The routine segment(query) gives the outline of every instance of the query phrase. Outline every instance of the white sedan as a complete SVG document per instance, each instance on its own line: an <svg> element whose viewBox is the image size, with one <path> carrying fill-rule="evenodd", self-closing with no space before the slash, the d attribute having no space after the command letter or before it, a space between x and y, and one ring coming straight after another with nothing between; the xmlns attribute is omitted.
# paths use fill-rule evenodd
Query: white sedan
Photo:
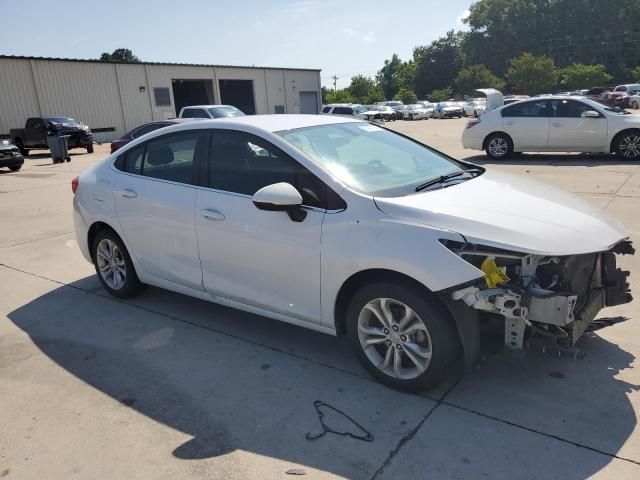
<svg viewBox="0 0 640 480"><path fill-rule="evenodd" d="M496 159L508 158L515 152L575 152L614 153L620 158L626 160L640 160L640 117L614 108L607 107L590 99L564 96L553 96L523 100L488 112L476 119L470 120L462 136L462 144L467 149L484 150L489 158Z"/></svg>
<svg viewBox="0 0 640 480"><path fill-rule="evenodd" d="M509 348L521 348L526 329L573 343L603 306L630 302L626 275L615 267L615 253L632 253L624 227L600 210L566 192L499 171L492 171L450 158L415 141L374 124L338 116L306 115L260 115L196 122L167 127L138 138L73 180L73 214L78 245L86 259L94 264L98 278L107 292L122 299L138 293L148 284L330 334L345 335L370 374L394 388L415 391L434 386L460 355L471 368L479 354L479 323L485 315L504 318ZM590 282L584 282L584 271L591 271Z"/></svg>
<svg viewBox="0 0 640 480"><path fill-rule="evenodd" d="M486 101L472 100L474 101L467 102L463 108L463 112L464 116L473 117L477 117L485 112L486 108Z"/></svg>
<svg viewBox="0 0 640 480"><path fill-rule="evenodd" d="M428 120L430 116L430 112L426 107L421 104L412 104L407 106L403 113L404 113L404 120L417 120L424 119Z"/></svg>

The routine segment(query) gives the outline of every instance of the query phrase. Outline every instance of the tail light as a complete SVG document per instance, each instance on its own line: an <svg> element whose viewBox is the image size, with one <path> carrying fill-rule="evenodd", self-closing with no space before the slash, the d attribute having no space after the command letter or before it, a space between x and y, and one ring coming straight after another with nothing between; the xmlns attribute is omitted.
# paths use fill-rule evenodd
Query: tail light
<svg viewBox="0 0 640 480"><path fill-rule="evenodd" d="M477 118L473 118L468 121L466 127L468 129L473 127L474 126L478 125L481 121L479 117Z"/></svg>
<svg viewBox="0 0 640 480"><path fill-rule="evenodd" d="M77 190L79 182L79 177L75 177L72 181L71 184L72 192L75 194Z"/></svg>

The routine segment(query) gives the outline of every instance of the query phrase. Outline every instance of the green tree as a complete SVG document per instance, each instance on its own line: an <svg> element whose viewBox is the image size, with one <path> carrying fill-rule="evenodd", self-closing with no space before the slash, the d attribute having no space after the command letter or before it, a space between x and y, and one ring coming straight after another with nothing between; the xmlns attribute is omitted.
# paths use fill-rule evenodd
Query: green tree
<svg viewBox="0 0 640 480"><path fill-rule="evenodd" d="M354 103L354 100L350 93L348 89L343 89L335 91L331 90L327 91L326 96L326 104L339 103Z"/></svg>
<svg viewBox="0 0 640 480"><path fill-rule="evenodd" d="M415 91L421 98L425 96L427 92L437 89L445 88L451 85L455 79L463 63L461 44L465 33L450 30L445 36L433 41L430 45L417 47L414 50L415 74L414 82L415 86Z"/></svg>
<svg viewBox="0 0 640 480"><path fill-rule="evenodd" d="M414 104L417 102L417 98L416 94L412 91L408 90L402 87L397 93L393 99L402 101L405 105Z"/></svg>
<svg viewBox="0 0 640 480"><path fill-rule="evenodd" d="M367 104L379 101L384 100L384 96L381 89L376 84L373 80L362 75L358 75L353 77L352 77L350 85L347 90L355 103Z"/></svg>
<svg viewBox="0 0 640 480"><path fill-rule="evenodd" d="M612 76L608 74L603 64L595 65L573 64L560 70L561 84L569 90L578 89L590 88L594 86L601 86L606 84L612 80Z"/></svg>
<svg viewBox="0 0 640 480"><path fill-rule="evenodd" d="M551 58L544 56L536 56L528 52L510 60L510 66L507 72L506 79L514 92L531 95L553 91L556 87L557 83L557 70L554 62Z"/></svg>
<svg viewBox="0 0 640 480"><path fill-rule="evenodd" d="M446 88L434 90L428 94L428 100L435 103L442 102L447 100L451 98L453 94L453 91L451 87L444 87Z"/></svg>
<svg viewBox="0 0 640 480"><path fill-rule="evenodd" d="M380 71L379 70L376 76L376 80L382 91L386 99L391 99L396 94L400 87L399 84L398 74L402 66L402 62L397 54L394 53L391 59L385 60L384 65Z"/></svg>
<svg viewBox="0 0 640 480"><path fill-rule="evenodd" d="M508 70L510 59L527 52L552 58L557 65L564 67L576 63L589 64L603 64L617 82L627 81L628 70L640 64L639 32L640 12L637 0L480 0L474 2L465 21L469 29L462 42L462 48L466 65L483 64L497 75L502 75Z"/></svg>
<svg viewBox="0 0 640 480"><path fill-rule="evenodd" d="M136 56L133 53L130 49L124 48L120 48L115 50L110 54L107 52L102 53L100 57L100 61L122 62L125 63L139 63L140 59Z"/></svg>
<svg viewBox="0 0 640 480"><path fill-rule="evenodd" d="M637 67L631 70L631 75L634 82L640 82L640 66Z"/></svg>
<svg viewBox="0 0 640 480"><path fill-rule="evenodd" d="M458 74L455 81L455 86L458 93L465 95L473 95L476 89L481 88L494 88L503 91L505 85L504 81L495 75L483 65L472 65L462 69Z"/></svg>

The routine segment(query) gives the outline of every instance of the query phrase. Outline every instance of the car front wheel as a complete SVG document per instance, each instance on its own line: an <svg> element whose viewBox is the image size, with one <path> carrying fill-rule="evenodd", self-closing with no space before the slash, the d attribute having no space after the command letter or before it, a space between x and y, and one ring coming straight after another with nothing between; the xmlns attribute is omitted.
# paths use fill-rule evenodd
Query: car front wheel
<svg viewBox="0 0 640 480"><path fill-rule="evenodd" d="M109 229L103 229L98 232L95 237L92 250L94 263L97 275L104 288L112 295L119 298L127 298L133 296L141 290L144 285L139 281L129 254L122 241L115 232Z"/></svg>
<svg viewBox="0 0 640 480"><path fill-rule="evenodd" d="M489 158L495 160L501 160L510 157L513 153L513 143L507 135L500 133L491 135L488 139L487 138L485 151Z"/></svg>
<svg viewBox="0 0 640 480"><path fill-rule="evenodd" d="M640 132L635 131L630 133L622 134L616 141L614 147L616 155L620 158L626 160L640 160Z"/></svg>
<svg viewBox="0 0 640 480"><path fill-rule="evenodd" d="M448 366L457 356L460 350L458 338L453 321L447 311L438 301L419 289L396 283L374 283L361 288L354 296L350 304L347 315L347 330L350 341L363 365L372 376L381 382L393 388L414 392L424 390L434 386L441 380Z"/></svg>

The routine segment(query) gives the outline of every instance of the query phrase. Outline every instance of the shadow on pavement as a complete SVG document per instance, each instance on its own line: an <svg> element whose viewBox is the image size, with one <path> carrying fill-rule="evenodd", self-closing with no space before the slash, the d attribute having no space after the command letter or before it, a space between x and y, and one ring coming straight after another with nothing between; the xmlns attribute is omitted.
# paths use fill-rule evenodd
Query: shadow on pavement
<svg viewBox="0 0 640 480"><path fill-rule="evenodd" d="M9 319L30 337L33 343L59 366L101 392L157 422L190 435L194 438L173 449L173 456L182 459L205 459L240 450L310 466L350 478L370 478L386 457L435 404L426 398L398 393L370 381L228 336L220 335L81 290L96 281L90 276L69 286L60 287L10 312ZM608 412L616 428L600 432L607 437L607 453L614 454L626 443L637 422L627 395L630 385L615 378L619 371L630 367L634 357L617 346L590 333L599 355L587 356L579 366L590 374L586 385L559 388L547 379L551 361L540 369L539 359L523 356L515 362L506 357L489 359L480 371L468 375L462 383L474 382L481 401L477 406L472 390L470 396L446 401L453 405L462 403L465 409L483 411L483 395L497 410L499 419L525 407L548 422L562 424L564 412L595 401L592 415ZM335 435L313 443L304 439L306 433L320 430L312 405L318 399L340 408L375 435L376 441L369 443ZM609 464L611 456L593 455L562 477L569 480L587 478ZM293 327L293 338L304 338L307 344L292 343L299 350L330 337ZM495 469L510 464L509 456L495 453ZM541 479L561 459L553 457L545 466L540 465ZM475 439L488 434L484 425L466 433ZM430 441L441 450L443 440L435 432ZM605 408L598 404L598 392L607 392ZM333 427L347 432L353 426L341 424ZM218 323L217 314L208 319L214 329ZM189 318L189 300L182 314ZM548 381L538 384L540 373ZM449 445L452 456L458 447ZM589 428L589 417L581 428ZM531 455L544 454L540 448ZM566 439L565 431L557 435Z"/></svg>

